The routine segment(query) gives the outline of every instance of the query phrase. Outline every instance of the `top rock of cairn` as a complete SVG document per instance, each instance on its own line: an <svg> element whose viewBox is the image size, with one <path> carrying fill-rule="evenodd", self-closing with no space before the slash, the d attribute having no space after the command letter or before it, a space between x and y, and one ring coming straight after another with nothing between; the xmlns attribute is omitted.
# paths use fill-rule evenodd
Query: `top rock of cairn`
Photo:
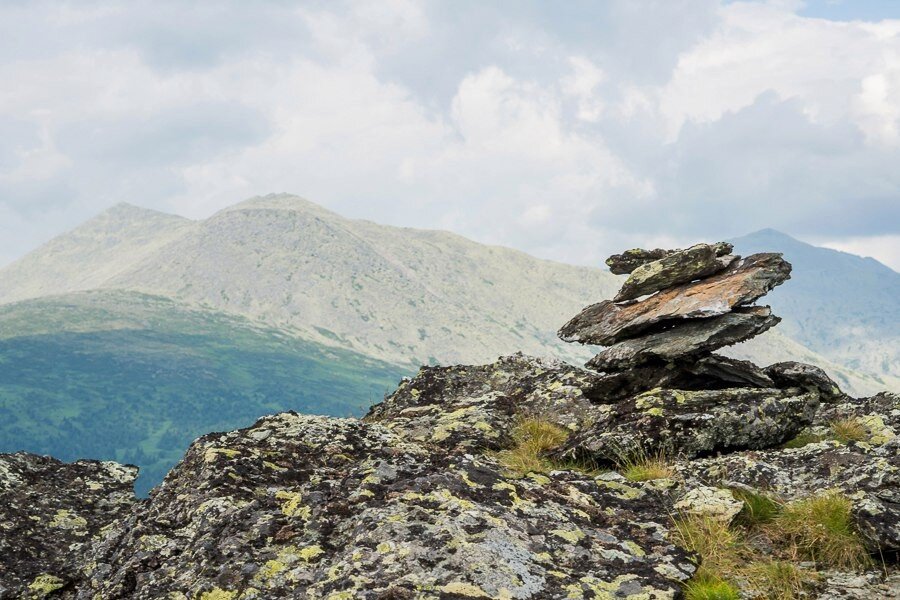
<svg viewBox="0 0 900 600"><path fill-rule="evenodd" d="M683 250L629 250L606 261L614 273L631 273L615 298L588 306L561 328L559 335L565 341L610 346L587 364L594 369L612 372L652 363L662 364L685 359L699 359L716 349L750 339L780 322L767 306L751 306L754 302L776 286L790 278L791 265L776 253L760 253L743 258L732 254L733 247L724 241L714 244L698 244Z"/></svg>

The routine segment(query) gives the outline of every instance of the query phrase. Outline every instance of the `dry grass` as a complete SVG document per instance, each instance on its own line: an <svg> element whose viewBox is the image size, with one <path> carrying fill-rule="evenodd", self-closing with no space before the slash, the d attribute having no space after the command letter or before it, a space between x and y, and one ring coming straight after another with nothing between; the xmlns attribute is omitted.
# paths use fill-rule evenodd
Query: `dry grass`
<svg viewBox="0 0 900 600"><path fill-rule="evenodd" d="M568 430L554 423L537 418L529 417L520 417L515 424L511 433L513 443L512 447L496 453L497 459L512 473L517 476L524 476L531 472L542 473L561 468L558 464L546 458L544 454L548 451L558 447L565 442L569 434Z"/></svg>
<svg viewBox="0 0 900 600"><path fill-rule="evenodd" d="M831 422L829 425L832 439L841 443L846 444L850 442L862 442L866 441L871 437L868 428L856 418L842 418Z"/></svg>
<svg viewBox="0 0 900 600"><path fill-rule="evenodd" d="M687 516L674 519L672 535L675 542L700 556L701 566L696 575L685 587L685 597L689 599L728 598L737 581L757 591L761 599L784 600L803 597L803 593L817 577L817 573L794 566L800 560L810 560L822 566L853 570L871 567L872 561L853 525L850 499L833 492L783 505L766 494L734 490L735 497L745 501L745 510L732 526L708 517Z"/></svg>
<svg viewBox="0 0 900 600"><path fill-rule="evenodd" d="M781 515L772 524L771 533L774 538L784 540L798 557L837 568L858 569L870 566L872 561L854 526L851 511L851 501L843 495L833 492L788 504L784 508Z"/></svg>
<svg viewBox="0 0 900 600"><path fill-rule="evenodd" d="M753 588L760 590L764 593L764 597L769 600L793 600L801 597L806 587L816 579L815 575L807 571L802 570L790 562L774 560L750 564L746 570L747 580Z"/></svg>
<svg viewBox="0 0 900 600"><path fill-rule="evenodd" d="M617 461L617 470L628 480L634 482L646 481L673 477L675 473L673 466L662 451L652 454L648 454L642 450L621 455Z"/></svg>

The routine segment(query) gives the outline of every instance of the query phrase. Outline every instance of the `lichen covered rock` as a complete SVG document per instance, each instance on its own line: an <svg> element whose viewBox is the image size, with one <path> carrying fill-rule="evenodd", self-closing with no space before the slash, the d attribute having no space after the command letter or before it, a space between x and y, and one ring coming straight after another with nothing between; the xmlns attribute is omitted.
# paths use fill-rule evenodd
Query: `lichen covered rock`
<svg viewBox="0 0 900 600"><path fill-rule="evenodd" d="M691 391L687 390L657 389L635 396L610 408L602 419L576 433L554 454L561 459L589 460L602 464L612 464L634 453L663 453L673 458L692 458L713 453L751 448L769 448L787 441L812 421L819 403L817 394L792 387L785 390L761 388L728 388L730 389Z"/></svg>
<svg viewBox="0 0 900 600"><path fill-rule="evenodd" d="M90 583L78 597L133 598L181 597L192 598L595 598L599 597L672 598L695 568L686 553L667 540L668 511L664 499L618 479L605 479L569 472L510 479L490 456L437 454L376 424L286 413L262 419L249 429L201 438L145 505L110 530L91 560Z"/></svg>
<svg viewBox="0 0 900 600"><path fill-rule="evenodd" d="M41 598L52 594L58 596L75 587L83 576L77 558L83 556L103 528L126 515L135 500L133 487L138 468L115 463L83 460L68 464L49 457L23 453L0 455L0 598Z"/></svg>

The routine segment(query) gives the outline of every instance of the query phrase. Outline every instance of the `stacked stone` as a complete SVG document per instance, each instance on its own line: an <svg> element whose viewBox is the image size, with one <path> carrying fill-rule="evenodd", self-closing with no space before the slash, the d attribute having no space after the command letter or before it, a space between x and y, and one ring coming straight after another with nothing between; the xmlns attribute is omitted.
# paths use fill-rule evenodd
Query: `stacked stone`
<svg viewBox="0 0 900 600"><path fill-rule="evenodd" d="M564 341L609 346L586 364L593 370L610 373L621 372L639 367L675 365L691 371L717 371L739 381L756 385L772 385L771 379L752 365L713 354L719 348L747 340L771 328L781 320L766 306L754 306L754 302L791 277L791 265L777 253L754 254L745 258L732 254L732 244L721 242L714 244L698 244L683 250L650 250L636 249L612 256L606 262L614 274L630 274L615 298L588 306L561 328L559 335Z"/></svg>

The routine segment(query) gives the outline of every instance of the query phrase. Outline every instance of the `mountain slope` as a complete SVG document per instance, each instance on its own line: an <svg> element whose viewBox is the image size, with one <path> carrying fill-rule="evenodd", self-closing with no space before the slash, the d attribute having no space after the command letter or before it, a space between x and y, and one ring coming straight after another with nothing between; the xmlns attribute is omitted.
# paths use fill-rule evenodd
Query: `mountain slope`
<svg viewBox="0 0 900 600"><path fill-rule="evenodd" d="M33 300L0 306L0 452L27 450L69 460L87 457L135 463L142 468L137 490L144 494L172 467L193 439L212 430L225 430L250 424L261 415L286 410L337 416L358 415L392 389L404 370L342 349L329 348L251 324L243 319L184 307L166 299L127 292L90 292Z"/></svg>
<svg viewBox="0 0 900 600"><path fill-rule="evenodd" d="M780 232L767 229L733 240L736 251L745 254L764 251L780 251L794 267L791 280L773 291L767 300L783 321L779 328L784 335L835 362L847 368L878 377L900 377L900 274L872 259L806 244Z"/></svg>
<svg viewBox="0 0 900 600"><path fill-rule="evenodd" d="M581 362L590 353L564 344L555 337L555 329L588 301L609 296L619 282L609 272L540 260L510 249L485 246L446 232L402 229L346 219L293 196L275 195L250 200L192 225L189 235L169 233L150 250L121 247L114 262L126 267L114 270L92 262L91 269L112 275L92 285L97 288L135 290L237 314L289 330L320 343L337 344L393 363L412 364L432 362L485 362L512 348L535 354L551 354ZM32 278L42 283L25 288L60 293L84 288L82 282L55 279L53 269L34 268L53 261L46 246L0 273L0 302L23 296L21 291L6 283L11 279ZM66 263L82 261L76 248ZM113 247L118 241L110 238L106 243ZM69 236L81 236L80 228Z"/></svg>
<svg viewBox="0 0 900 600"><path fill-rule="evenodd" d="M134 264L155 253L167 244L187 234L195 227L195 223L185 218L124 204L117 205L69 232L59 236L0 271L0 303L74 291L88 290L98 288L115 276L132 268Z"/></svg>

